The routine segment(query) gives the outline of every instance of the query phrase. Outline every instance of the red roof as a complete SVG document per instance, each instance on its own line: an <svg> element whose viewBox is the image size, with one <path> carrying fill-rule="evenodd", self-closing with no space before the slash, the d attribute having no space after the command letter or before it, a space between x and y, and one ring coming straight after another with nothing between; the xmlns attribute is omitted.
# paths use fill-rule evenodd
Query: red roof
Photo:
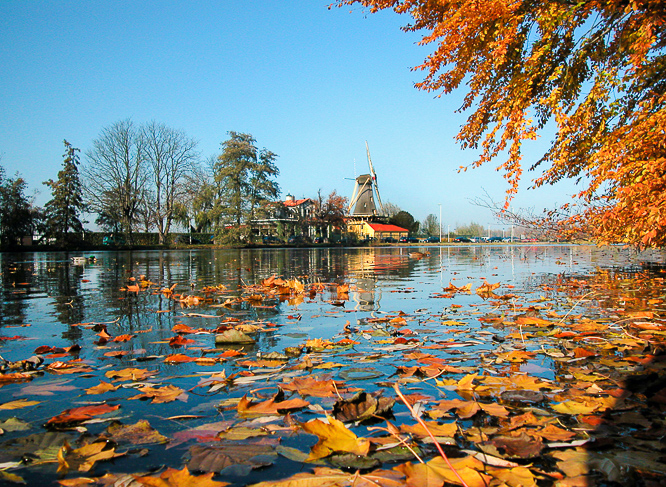
<svg viewBox="0 0 666 487"><path fill-rule="evenodd" d="M390 224L367 223L375 232L407 232L409 230Z"/></svg>
<svg viewBox="0 0 666 487"><path fill-rule="evenodd" d="M292 200L286 200L284 203L285 206L289 207L294 206L298 206L305 203L311 199L307 198L304 198L306 199Z"/></svg>

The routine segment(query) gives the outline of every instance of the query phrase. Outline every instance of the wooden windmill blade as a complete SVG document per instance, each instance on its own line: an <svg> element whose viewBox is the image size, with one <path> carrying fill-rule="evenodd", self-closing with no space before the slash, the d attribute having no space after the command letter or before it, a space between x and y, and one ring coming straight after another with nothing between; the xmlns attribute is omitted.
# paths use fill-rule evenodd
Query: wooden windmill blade
<svg viewBox="0 0 666 487"><path fill-rule="evenodd" d="M385 215L381 199L378 185L377 178L372 162L367 141L366 140L366 145L367 157L371 176L374 187L376 193L378 206L380 217Z"/></svg>

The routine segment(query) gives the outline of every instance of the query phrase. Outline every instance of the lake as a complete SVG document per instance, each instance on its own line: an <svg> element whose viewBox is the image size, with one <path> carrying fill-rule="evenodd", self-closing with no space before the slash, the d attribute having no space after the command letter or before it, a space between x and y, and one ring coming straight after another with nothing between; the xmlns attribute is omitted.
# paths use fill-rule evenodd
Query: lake
<svg viewBox="0 0 666 487"><path fill-rule="evenodd" d="M313 467L303 462L318 438L298 430L297 424L327 416L342 398L349 399L358 391L378 392L395 399L394 383L421 400L425 408L443 399L470 399L452 382L473 373L483 376L527 375L552 386L539 388L548 395L537 406L550 412L548 404L566 402L556 393L573 374L553 350L576 350L560 340L573 339L561 331L573 316L611 325L624 318L615 286L597 285L607 276L623 275L617 284L644 272L657 277L665 257L659 252L639 253L623 248L568 245L454 245L442 246L107 252L77 253L7 253L0 255L2 297L0 301L0 354L4 362L0 383L1 464L30 484L40 480L156 472L165 467L206 470L202 455L214 454L214 479L238 485L284 478ZM238 409L244 395L256 404L271 399L281 386L306 377L334 381L339 393L316 396L309 387L288 390L285 397L305 400L309 405L264 415ZM73 450L101 437L112 440L115 457L100 458L86 470L74 466L58 475L56 453L66 440ZM346 459L322 459L318 462L337 468L389 468L415 458L404 452L360 466ZM101 405L121 406L87 418L50 420L68 409ZM119 435L113 427L136 424L145 419L160 436L151 440L133 429ZM502 415L483 422L446 413L462 427L498 427L504 420ZM367 425L382 425L376 417L370 422L344 422L359 437L381 436ZM387 414L395 424L415 423L400 401ZM652 286L650 296L636 293L635 300L659 300L663 295L663 280ZM147 370L149 375L113 375L132 368ZM411 368L426 364L440 366L436 374ZM532 464L533 456L504 456L523 464ZM86 392L105 382L114 388L100 393ZM179 390L172 397L155 392L169 386ZM457 436L457 442L473 448L474 438ZM35 366L21 362L35 355L45 360ZM429 459L435 454L427 442L419 445ZM244 426L247 436L223 436ZM238 328L247 342L227 337ZM525 401L518 403L510 416L524 412ZM589 359L571 355L577 366ZM548 320L548 332L542 330L540 320ZM532 353L516 360L515 351ZM655 315L641 320L658 324ZM20 429L6 421L20 419ZM593 345L589 339L574 346ZM447 374L444 363L456 371Z"/></svg>

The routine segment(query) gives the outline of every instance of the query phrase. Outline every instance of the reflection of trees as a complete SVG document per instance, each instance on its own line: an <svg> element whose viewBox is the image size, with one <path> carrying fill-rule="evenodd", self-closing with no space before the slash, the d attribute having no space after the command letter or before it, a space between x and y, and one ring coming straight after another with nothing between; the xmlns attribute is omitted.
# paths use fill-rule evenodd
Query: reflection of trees
<svg viewBox="0 0 666 487"><path fill-rule="evenodd" d="M83 277L84 270L83 266L77 265L72 265L69 260L64 260L49 268L48 275L44 283L48 295L52 297L57 320L63 324L68 325L81 323L84 319L84 300L80 293L80 284ZM74 344L81 338L81 330L79 326L70 327L61 335L66 339L70 341Z"/></svg>
<svg viewBox="0 0 666 487"><path fill-rule="evenodd" d="M21 323L25 321L26 305L25 297L23 291L28 292L29 287L20 285L23 283L32 283L33 279L33 268L32 263L16 263L15 260L5 254L0 254L0 283L2 291L2 296L0 300L0 327L5 325Z"/></svg>

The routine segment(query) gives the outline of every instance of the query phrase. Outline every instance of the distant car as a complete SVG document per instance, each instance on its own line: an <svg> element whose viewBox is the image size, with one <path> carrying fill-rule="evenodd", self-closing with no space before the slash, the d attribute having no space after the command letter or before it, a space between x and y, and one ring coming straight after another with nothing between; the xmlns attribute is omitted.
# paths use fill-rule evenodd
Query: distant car
<svg viewBox="0 0 666 487"><path fill-rule="evenodd" d="M469 238L465 237L459 237L455 239L455 242L466 243L471 243L474 241Z"/></svg>
<svg viewBox="0 0 666 487"><path fill-rule="evenodd" d="M502 237L494 236L496 237L490 237L488 240L488 242L501 242L503 241Z"/></svg>
<svg viewBox="0 0 666 487"><path fill-rule="evenodd" d="M315 237L313 241L316 244L320 244L325 243L325 238L323 237Z"/></svg>
<svg viewBox="0 0 666 487"><path fill-rule="evenodd" d="M262 240L263 243L267 245L274 244L278 244L283 243L278 237L272 236L264 236Z"/></svg>
<svg viewBox="0 0 666 487"><path fill-rule="evenodd" d="M414 237L404 237L404 236L400 238L400 242L403 243L418 243L418 239Z"/></svg>
<svg viewBox="0 0 666 487"><path fill-rule="evenodd" d="M384 237L382 240L382 242L387 243L397 243L398 241L396 238L392 237Z"/></svg>
<svg viewBox="0 0 666 487"><path fill-rule="evenodd" d="M117 235L108 235L103 238L103 245L125 245L125 240L123 236Z"/></svg>
<svg viewBox="0 0 666 487"><path fill-rule="evenodd" d="M440 238L435 236L431 236L426 239L427 244L428 243L438 243L440 242Z"/></svg>

